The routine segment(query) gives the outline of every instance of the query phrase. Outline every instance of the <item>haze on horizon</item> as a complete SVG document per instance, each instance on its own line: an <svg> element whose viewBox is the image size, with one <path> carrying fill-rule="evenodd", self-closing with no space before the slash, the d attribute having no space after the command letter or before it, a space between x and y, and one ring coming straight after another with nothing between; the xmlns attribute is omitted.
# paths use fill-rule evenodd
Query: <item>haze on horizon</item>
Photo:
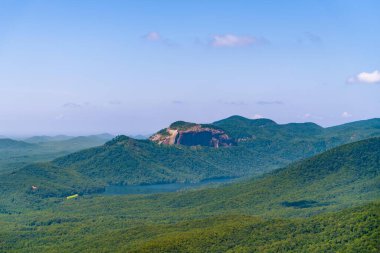
<svg viewBox="0 0 380 253"><path fill-rule="evenodd" d="M240 115L250 118L266 117L281 123L311 121L326 127L356 120L380 117L380 33L376 32L380 23L380 2L375 0L269 1L191 1L94 1L15 1L5 0L0 2L0 135L67 134L90 134L108 132L114 134L140 134L152 133L177 120L196 122L211 122L233 115Z"/></svg>

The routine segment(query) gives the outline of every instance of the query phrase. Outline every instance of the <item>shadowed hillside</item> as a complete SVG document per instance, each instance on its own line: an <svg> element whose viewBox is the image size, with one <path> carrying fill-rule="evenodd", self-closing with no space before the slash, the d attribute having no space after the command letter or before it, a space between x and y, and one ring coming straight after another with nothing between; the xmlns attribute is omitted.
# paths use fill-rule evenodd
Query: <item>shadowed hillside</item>
<svg viewBox="0 0 380 253"><path fill-rule="evenodd" d="M312 123L279 125L267 119L251 120L234 116L216 123L218 129L222 129L235 138L238 145L218 148L197 146L193 148L181 145L160 145L148 140L137 140L123 136L118 137L102 146L81 151L59 158L49 163L32 164L14 172L6 174L0 179L2 183L2 191L32 197L62 197L74 193L85 194L103 191L106 185L145 184L176 182L195 182L208 178L231 177L239 177L257 175L279 168L299 159L310 157L336 145L367 136L377 135L380 121L376 119L365 122L353 123L353 131L349 125L344 126L344 130L324 129ZM37 186L38 190L31 190L31 186ZM356 137L352 139L352 131ZM181 128L188 128L188 124Z"/></svg>
<svg viewBox="0 0 380 253"><path fill-rule="evenodd" d="M12 252L32 252L36 250L70 252L86 250L97 252L248 252L253 249L260 252L308 252L312 251L323 252L377 252L380 228L379 208L380 186L380 138L373 138L342 146L255 179L210 189L205 189L166 194L118 196L81 196L75 200L70 200L53 198L40 202L39 210L23 210L23 215L6 213L3 205L0 215L2 228L2 241L0 241L0 250ZM55 236L58 230L60 237Z"/></svg>

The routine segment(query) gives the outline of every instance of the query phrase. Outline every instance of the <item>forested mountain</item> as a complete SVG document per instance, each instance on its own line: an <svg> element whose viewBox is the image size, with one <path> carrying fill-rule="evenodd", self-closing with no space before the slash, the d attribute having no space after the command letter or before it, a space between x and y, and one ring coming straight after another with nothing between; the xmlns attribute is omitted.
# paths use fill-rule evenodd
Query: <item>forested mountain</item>
<svg viewBox="0 0 380 253"><path fill-rule="evenodd" d="M26 149L34 147L35 145L22 141L12 140L14 139L5 138L7 139L0 139L0 153L2 150L13 149Z"/></svg>
<svg viewBox="0 0 380 253"><path fill-rule="evenodd" d="M365 140L348 144L335 148L308 159L294 163L282 169L276 170L259 178L255 178L246 182L229 185L225 187L184 194L175 201L177 206L196 206L204 212L212 213L220 210L245 210L245 212L268 215L282 213L288 215L304 213L308 214L321 211L343 205L363 202L380 199L380 138L372 138Z"/></svg>
<svg viewBox="0 0 380 253"><path fill-rule="evenodd" d="M76 200L67 200L63 198L49 198L42 202L35 194L28 195L29 205L37 205L30 200L40 203L36 211L24 207L22 216L8 211L6 206L2 205L2 239L0 249L7 251L33 252L38 249L46 252L53 251L72 252L86 250L101 252L188 252L246 252L252 250L263 252L283 251L296 252L308 252L312 251L325 252L378 252L380 221L379 213L380 185L380 138L373 138L341 146L267 174L247 181L214 188L187 191L175 193L150 195L110 196L85 195ZM60 237L55 236L58 230Z"/></svg>
<svg viewBox="0 0 380 253"><path fill-rule="evenodd" d="M349 141L355 141L380 135L380 119L378 118L353 122L333 127L324 128L314 123L300 123L278 124L271 120L267 119L258 119L254 120L245 118L240 116L231 116L229 118L214 122L213 125L220 127L223 129L233 137L239 139L239 138L247 141L257 139L267 139L282 140L298 138L306 139L315 138L324 141L327 146L333 146L340 145Z"/></svg>
<svg viewBox="0 0 380 253"><path fill-rule="evenodd" d="M106 141L110 140L115 136L111 136L113 135L107 133L103 133L103 134L92 135L84 136L71 136L63 135L49 136L45 135L39 136L33 136L22 140L29 143L37 143L56 142L72 140L78 139L86 141L94 141L99 140Z"/></svg>
<svg viewBox="0 0 380 253"><path fill-rule="evenodd" d="M24 140L0 139L0 173L9 172L19 169L28 164L35 162L48 161L64 155L84 149L102 145L107 141L113 138L113 136L108 134L102 134L98 135L74 137L61 135L57 136L36 136Z"/></svg>
<svg viewBox="0 0 380 253"><path fill-rule="evenodd" d="M47 197L52 196L62 197L74 193L84 194L103 191L106 185L135 184L143 184L198 181L209 178L230 177L239 177L257 175L285 166L294 161L312 156L337 145L374 135L380 135L380 120L376 119L345 125L341 127L324 129L312 123L279 125L268 119L251 120L238 116L234 116L214 123L215 127L205 126L209 129L222 129L236 141L236 145L217 148L213 147L174 145L161 145L149 140L137 140L124 136L120 136L102 146L80 151L54 160L48 163L31 164L19 170L3 175L0 180L2 192L21 193L31 196ZM181 124L181 128L194 127L193 123ZM32 185L37 186L39 190L31 191Z"/></svg>
<svg viewBox="0 0 380 253"><path fill-rule="evenodd" d="M71 136L63 135L50 136L44 135L40 135L42 136L33 136L22 140L29 143L39 143L55 141L62 141L67 140L75 137Z"/></svg>
<svg viewBox="0 0 380 253"><path fill-rule="evenodd" d="M186 221L173 225L161 225L151 229L155 235L152 239L143 240L131 246L127 245L120 252L126 250L133 252L261 252L378 252L380 243L379 231L380 227L380 203L376 203L357 208L352 208L336 213L331 213L303 219L265 219L257 217L238 215L226 215L190 222ZM119 252L115 246L114 251Z"/></svg>

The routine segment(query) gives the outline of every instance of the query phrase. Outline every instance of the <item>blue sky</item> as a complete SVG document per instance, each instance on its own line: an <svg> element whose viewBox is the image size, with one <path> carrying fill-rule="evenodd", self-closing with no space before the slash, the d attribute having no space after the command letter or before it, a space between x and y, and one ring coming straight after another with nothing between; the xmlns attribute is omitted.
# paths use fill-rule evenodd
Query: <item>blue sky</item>
<svg viewBox="0 0 380 253"><path fill-rule="evenodd" d="M63 134L88 134L106 132L117 134L152 133L176 120L210 122L236 114L251 118L266 117L281 123L312 121L325 126L380 116L380 1L319 0L313 1L203 1L199 0L185 1L154 0L124 1L20 1L2 0L0 4L0 135Z"/></svg>

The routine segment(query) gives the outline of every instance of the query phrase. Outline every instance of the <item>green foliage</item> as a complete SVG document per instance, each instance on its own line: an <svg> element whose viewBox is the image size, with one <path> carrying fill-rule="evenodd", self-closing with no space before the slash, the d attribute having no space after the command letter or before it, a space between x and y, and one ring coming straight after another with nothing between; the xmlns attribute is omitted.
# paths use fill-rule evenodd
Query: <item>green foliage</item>
<svg viewBox="0 0 380 253"><path fill-rule="evenodd" d="M307 218L267 218L235 214L215 215L200 219L188 219L177 222L153 222L147 218L138 219L127 213L116 213L111 209L99 213L94 210L70 213L57 210L53 212L47 211L41 211L18 217L0 217L0 252L7 252L177 252L378 252L380 240L380 203L376 202L361 207L351 208L334 213L322 214ZM72 209L78 207L73 204Z"/></svg>
<svg viewBox="0 0 380 253"><path fill-rule="evenodd" d="M111 136L102 133L101 135L85 136L76 137L60 136L51 137L47 136L38 136L27 139L23 141L19 141L8 139L0 139L0 174L14 171L23 167L31 163L37 162L48 161L67 154L92 147L99 146L105 143Z"/></svg>
<svg viewBox="0 0 380 253"><path fill-rule="evenodd" d="M378 252L380 248L380 204L376 203L359 208L345 210L337 213L322 215L307 219L268 220L246 216L224 216L190 222L183 222L173 225L167 225L160 231L165 234L138 244L131 252Z"/></svg>
<svg viewBox="0 0 380 253"><path fill-rule="evenodd" d="M51 162L31 165L10 173L4 173L0 179L0 193L28 204L24 199L29 199L31 195L42 197L61 197L75 193L86 194L102 191L106 185L113 184L119 185L128 184L147 184L177 182L194 182L209 178L255 176L262 174L287 165L294 161L315 155L333 146L370 135L376 135L380 128L380 121L376 119L358 123L352 123L352 131L350 125L329 129L324 129L312 123L279 125L272 121L266 119L252 120L237 116L213 123L232 132L236 131L236 136L252 136L247 139L240 141L237 146L225 148L194 147L158 145L148 140L137 140L124 136L120 136L102 146L81 151L59 158ZM7 209L12 205L8 197L3 202L3 209ZM38 186L38 190L34 192L29 192L32 185ZM180 126L188 123L176 122Z"/></svg>
<svg viewBox="0 0 380 253"><path fill-rule="evenodd" d="M2 194L0 205L0 252L189 252L379 252L380 170L380 138L373 138L338 147L311 158L294 163L287 167L254 179L219 187L166 194L114 196L83 195L76 199L66 200L65 196L59 197L62 192L70 192L69 186L75 189L79 184L90 183L94 185L82 186L91 190L103 181L90 181L83 179L78 169L66 170L62 173L60 163L66 163L67 159L54 161L55 168L51 169L51 164L34 165L23 169L23 178L18 178L20 174L14 172L13 177L1 182L3 192L12 184L12 180L31 183L31 179L47 178L46 182L51 189L57 189L50 198L43 197L51 191L44 192L43 187L36 191L29 190L20 196L12 191ZM121 136L106 144L104 148L111 151L116 147L134 147L127 150L147 151L147 147L140 144L155 145L148 141L140 142ZM74 169L74 164L68 163L65 167ZM92 155L81 152L73 155L80 155ZM166 147L169 151L175 147ZM107 159L106 155L98 159ZM184 151L192 152L191 148ZM13 196L11 201L8 195ZM18 209L14 206L24 207Z"/></svg>
<svg viewBox="0 0 380 253"><path fill-rule="evenodd" d="M177 121L173 123L169 126L172 129L181 130L185 130L196 125L195 123L191 123L183 121Z"/></svg>
<svg viewBox="0 0 380 253"><path fill-rule="evenodd" d="M269 119L261 119L253 120L238 116L233 116L223 120L215 122L213 124L222 128L228 132L233 138L241 139L241 138L249 140L262 139L283 141L284 140L293 142L296 139L301 139L308 142L312 140L316 142L323 142L326 148L329 148L351 142L371 137L380 136L380 119L375 119L359 121L333 127L323 128L313 123L293 123L281 125Z"/></svg>
<svg viewBox="0 0 380 253"><path fill-rule="evenodd" d="M5 139L0 139L0 150L7 149L30 148L34 146L36 146L35 145L22 141L18 141L7 138Z"/></svg>

